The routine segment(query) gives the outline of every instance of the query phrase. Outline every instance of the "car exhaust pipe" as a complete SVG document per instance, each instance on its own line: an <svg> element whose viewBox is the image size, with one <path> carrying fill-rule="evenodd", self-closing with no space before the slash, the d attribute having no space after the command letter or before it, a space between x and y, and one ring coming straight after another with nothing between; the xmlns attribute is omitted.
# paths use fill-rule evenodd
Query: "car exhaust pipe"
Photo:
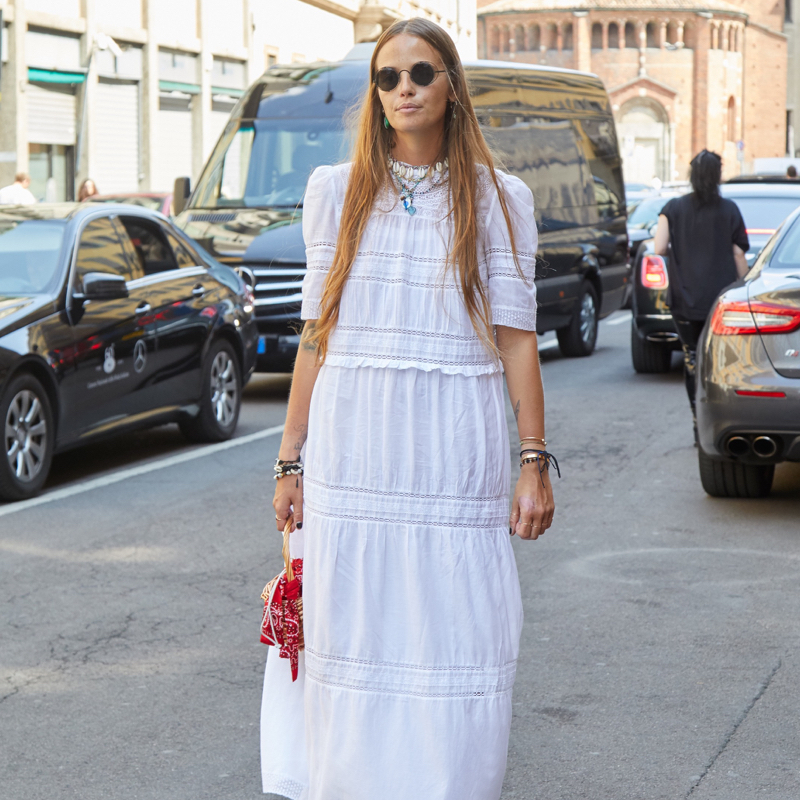
<svg viewBox="0 0 800 800"><path fill-rule="evenodd" d="M726 443L726 448L729 454L733 456L740 457L749 453L751 445L748 439L742 436L731 436Z"/></svg>
<svg viewBox="0 0 800 800"><path fill-rule="evenodd" d="M777 442L769 436L759 436L754 439L752 446L753 452L758 456L762 458L771 458L776 454L778 447Z"/></svg>

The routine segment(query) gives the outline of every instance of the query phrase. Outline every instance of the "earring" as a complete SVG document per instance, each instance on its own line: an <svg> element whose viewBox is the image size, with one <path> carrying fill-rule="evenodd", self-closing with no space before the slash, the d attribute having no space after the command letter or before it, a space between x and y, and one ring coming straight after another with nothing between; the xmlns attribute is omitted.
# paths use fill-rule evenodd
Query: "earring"
<svg viewBox="0 0 800 800"><path fill-rule="evenodd" d="M384 112L384 125L385 129L389 130L390 128L390 124L387 117L386 116Z"/></svg>
<svg viewBox="0 0 800 800"><path fill-rule="evenodd" d="M453 104L452 113L452 120L454 121L456 118L456 103L454 100Z"/></svg>

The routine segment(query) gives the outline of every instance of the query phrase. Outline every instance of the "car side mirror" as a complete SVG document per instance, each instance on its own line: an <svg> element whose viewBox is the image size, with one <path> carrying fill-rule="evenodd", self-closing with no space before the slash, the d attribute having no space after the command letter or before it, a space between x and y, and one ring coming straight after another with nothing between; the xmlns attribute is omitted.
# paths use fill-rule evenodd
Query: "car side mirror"
<svg viewBox="0 0 800 800"><path fill-rule="evenodd" d="M173 213L176 216L182 212L186 206L191 193L191 181L189 177L179 177L175 179L173 197Z"/></svg>
<svg viewBox="0 0 800 800"><path fill-rule="evenodd" d="M92 272L83 276L82 284L83 288L83 299L92 300L107 300L125 298L129 295L128 288L125 279L121 276L109 273L99 272Z"/></svg>

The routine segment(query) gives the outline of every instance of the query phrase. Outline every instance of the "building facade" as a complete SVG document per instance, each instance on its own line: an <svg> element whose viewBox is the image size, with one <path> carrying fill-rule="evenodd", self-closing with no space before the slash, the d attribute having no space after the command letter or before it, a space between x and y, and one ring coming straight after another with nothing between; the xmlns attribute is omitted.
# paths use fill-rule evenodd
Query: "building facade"
<svg viewBox="0 0 800 800"><path fill-rule="evenodd" d="M698 0L478 0L479 57L574 68L599 74L607 87L615 115L627 182L649 182L656 177L663 181L686 179L690 158L705 147L723 155L725 176L747 171L754 158L785 156L787 149L787 41L783 0Z"/></svg>
<svg viewBox="0 0 800 800"><path fill-rule="evenodd" d="M373 40L396 19L420 15L439 23L452 35L464 57L476 57L475 0L390 0L381 3L370 0L0 0L2 47L2 74L0 80L0 186L11 182L16 171L30 171L33 191L40 200L72 200L82 179L92 177L102 193L171 191L176 176L189 175L196 180L234 105L249 84L274 63L294 63L341 59L356 42Z"/></svg>

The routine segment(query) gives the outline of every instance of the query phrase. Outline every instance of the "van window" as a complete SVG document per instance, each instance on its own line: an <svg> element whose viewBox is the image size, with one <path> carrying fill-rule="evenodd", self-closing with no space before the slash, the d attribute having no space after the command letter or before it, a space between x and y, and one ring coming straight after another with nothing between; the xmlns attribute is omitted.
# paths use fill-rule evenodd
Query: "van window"
<svg viewBox="0 0 800 800"><path fill-rule="evenodd" d="M260 119L241 122L227 131L220 141L198 185L194 208L247 207L294 207L300 205L310 173L318 166L342 161L347 153L348 139L341 126L341 120L334 118L297 118L293 119Z"/></svg>
<svg viewBox="0 0 800 800"><path fill-rule="evenodd" d="M610 219L624 213L623 208L624 189L615 126L612 118L581 119L578 123L583 134L583 146L588 158L588 165L594 178L593 186L600 219Z"/></svg>
<svg viewBox="0 0 800 800"><path fill-rule="evenodd" d="M569 120L556 121L524 115L489 116L482 131L508 171L523 180L533 192L537 219L544 229L564 228L586 223L583 212L575 211L595 204L595 193L592 176L584 157L573 122Z"/></svg>

